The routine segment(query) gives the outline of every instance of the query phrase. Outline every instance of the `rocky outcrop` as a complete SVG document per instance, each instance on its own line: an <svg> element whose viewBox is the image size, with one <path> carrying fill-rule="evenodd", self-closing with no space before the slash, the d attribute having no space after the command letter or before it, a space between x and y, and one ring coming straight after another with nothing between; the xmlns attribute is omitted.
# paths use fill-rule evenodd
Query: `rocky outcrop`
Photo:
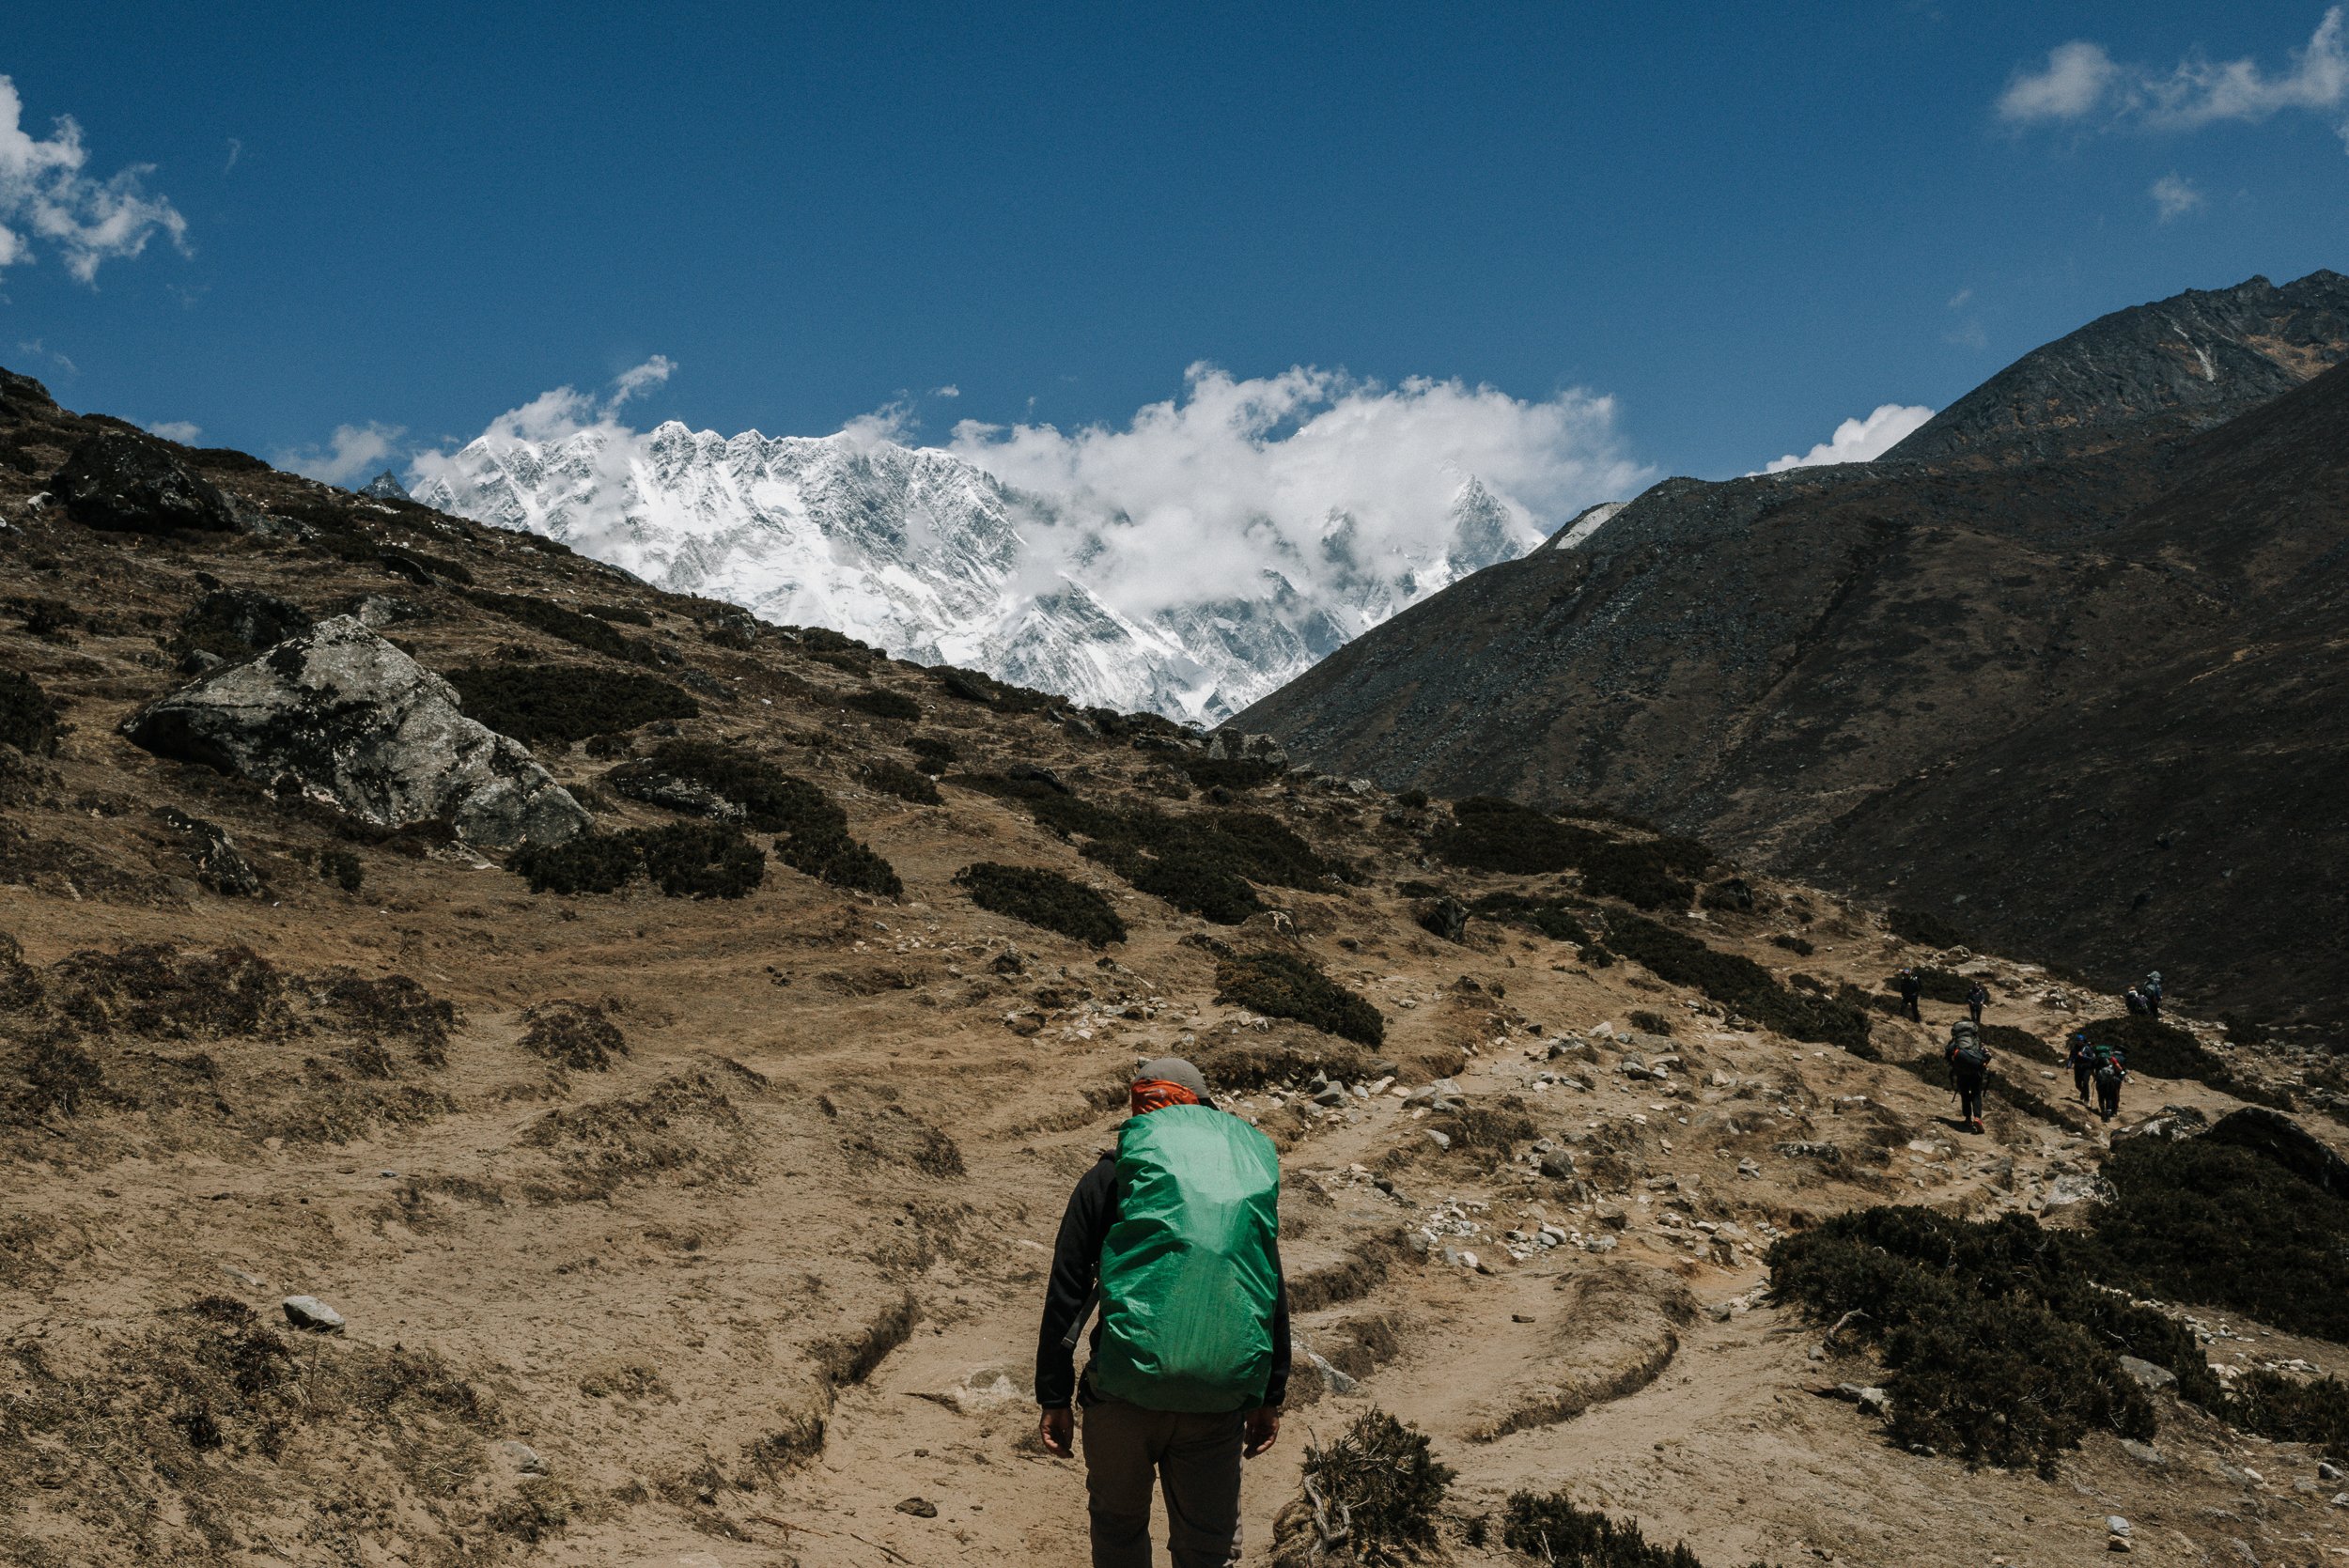
<svg viewBox="0 0 2349 1568"><path fill-rule="evenodd" d="M2293 389L2349 353L2349 276L2320 270L2279 287L2260 275L2225 290L2197 290L2108 314L2018 360L1944 410L1885 454L1889 460L1931 463L2040 460L2090 445L2134 423L2167 415L2192 429L2212 427Z"/></svg>
<svg viewBox="0 0 2349 1568"><path fill-rule="evenodd" d="M51 482L73 520L101 530L159 534L179 531L228 532L240 527L236 505L215 485L188 470L161 444L126 430L106 428L83 439Z"/></svg>
<svg viewBox="0 0 2349 1568"><path fill-rule="evenodd" d="M377 827L393 830L441 821L468 842L492 847L565 842L591 825L590 815L517 742L464 717L453 688L351 617L342 615L281 644L252 661L224 668L135 713L124 727L130 739L149 751L240 774L282 794L296 793Z"/></svg>

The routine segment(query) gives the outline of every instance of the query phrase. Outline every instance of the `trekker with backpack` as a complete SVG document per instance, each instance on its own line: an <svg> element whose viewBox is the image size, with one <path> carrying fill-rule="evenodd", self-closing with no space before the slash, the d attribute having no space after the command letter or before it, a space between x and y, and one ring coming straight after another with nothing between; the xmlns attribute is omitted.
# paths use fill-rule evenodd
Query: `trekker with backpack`
<svg viewBox="0 0 2349 1568"><path fill-rule="evenodd" d="M1979 1134L1983 1131L1983 1099L1990 1056L1980 1036L1979 1025L1970 1020L1959 1020L1952 1026L1952 1036L1947 1051L1953 1084L1961 1099L1961 1115L1968 1129Z"/></svg>
<svg viewBox="0 0 2349 1568"><path fill-rule="evenodd" d="M1983 1010L1991 996L1981 980L1975 980L1968 994L1967 1001L1971 1021L1979 1028L1982 1023Z"/></svg>
<svg viewBox="0 0 2349 1568"><path fill-rule="evenodd" d="M2094 1063L2085 1032L2074 1032L2068 1040L2067 1059L2072 1068L2077 1094L2083 1106L2092 1105L2092 1085L2094 1070Z"/></svg>
<svg viewBox="0 0 2349 1568"><path fill-rule="evenodd" d="M1138 1068L1118 1141L1076 1185L1060 1227L1039 1332L1035 1384L1043 1447L1062 1458L1072 1454L1081 1406L1094 1568L1148 1568L1153 1485L1163 1491L1174 1568L1223 1568L1238 1560L1241 1464L1275 1443L1291 1362L1288 1302L1277 1246L1278 1157L1270 1141L1249 1122L1213 1108L1204 1078L1190 1062L1168 1056ZM1074 1373L1074 1346L1097 1300L1101 1309L1082 1379Z"/></svg>
<svg viewBox="0 0 2349 1568"><path fill-rule="evenodd" d="M2158 1019L2164 994L2162 980L2159 971L2151 971L2139 988L2146 1003L2147 1014L2151 1017Z"/></svg>
<svg viewBox="0 0 2349 1568"><path fill-rule="evenodd" d="M2092 1048L2092 1057L2093 1063L2092 1077L2096 1092L2098 1115L2106 1121L2111 1120L2119 1111L2121 1087L2127 1076L2124 1052L2118 1046L2101 1042Z"/></svg>
<svg viewBox="0 0 2349 1568"><path fill-rule="evenodd" d="M2133 986L2123 992L2123 1001L2129 1016L2151 1016L2153 1004L2140 988Z"/></svg>
<svg viewBox="0 0 2349 1568"><path fill-rule="evenodd" d="M1921 976L1912 965L1901 969L1896 978L1905 1016L1914 1021L1922 1021L1919 1003L1921 992Z"/></svg>

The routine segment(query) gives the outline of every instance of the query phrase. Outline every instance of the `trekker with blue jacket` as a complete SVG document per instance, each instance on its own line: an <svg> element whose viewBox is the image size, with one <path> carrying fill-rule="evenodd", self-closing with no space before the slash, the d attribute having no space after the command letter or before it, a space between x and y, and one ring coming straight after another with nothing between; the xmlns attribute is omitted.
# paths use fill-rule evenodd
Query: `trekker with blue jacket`
<svg viewBox="0 0 2349 1568"><path fill-rule="evenodd" d="M1060 1227L1038 1337L1035 1385L1042 1446L1061 1458L1072 1454L1081 1406L1094 1568L1149 1568L1152 1492L1163 1490L1174 1568L1224 1568L1238 1561L1241 1464L1274 1446L1291 1364L1288 1302L1277 1247L1278 1158L1270 1141L1249 1122L1213 1108L1202 1074L1190 1062L1168 1056L1142 1064L1128 1091L1131 1112L1117 1141L1076 1185ZM1097 1300L1101 1307L1082 1379L1075 1374L1073 1348Z"/></svg>

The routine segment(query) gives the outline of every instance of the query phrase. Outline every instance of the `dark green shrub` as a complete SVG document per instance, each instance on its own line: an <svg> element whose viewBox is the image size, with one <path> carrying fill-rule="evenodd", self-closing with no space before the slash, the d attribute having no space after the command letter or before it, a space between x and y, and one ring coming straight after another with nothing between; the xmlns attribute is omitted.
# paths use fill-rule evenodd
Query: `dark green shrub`
<svg viewBox="0 0 2349 1568"><path fill-rule="evenodd" d="M1396 884L1396 892L1404 897L1414 899L1427 899L1450 897L1451 893L1447 889L1438 884L1417 879L1403 879ZM1517 895L1492 895L1496 897L1515 897ZM1530 903L1532 901L1520 899L1519 903ZM1477 903L1481 905L1487 901L1480 899Z"/></svg>
<svg viewBox="0 0 2349 1568"><path fill-rule="evenodd" d="M933 777L943 774L959 754L953 741L943 737L928 735L911 737L907 742L907 749L915 757L922 771Z"/></svg>
<svg viewBox="0 0 2349 1568"><path fill-rule="evenodd" d="M378 552L379 564L420 586L429 586L434 578L461 585L472 585L474 579L470 569L456 561L416 551L383 546Z"/></svg>
<svg viewBox="0 0 2349 1568"><path fill-rule="evenodd" d="M1286 770L1280 765L1257 759L1210 757L1203 753L1186 752L1174 757L1174 765L1200 789L1219 787L1242 791L1254 789L1281 776Z"/></svg>
<svg viewBox="0 0 2349 1568"><path fill-rule="evenodd" d="M1383 1042L1383 1017L1368 1001L1332 981L1311 961L1269 951L1236 955L1218 964L1216 1001L1243 1007L1265 1016L1293 1019L1361 1045L1377 1046Z"/></svg>
<svg viewBox="0 0 2349 1568"><path fill-rule="evenodd" d="M584 613L603 621L651 629L655 624L654 617L647 612L638 607L608 604L588 604L582 607Z"/></svg>
<svg viewBox="0 0 2349 1568"><path fill-rule="evenodd" d="M2256 1370L2239 1379L2219 1411L2230 1423L2275 1441L2307 1443L2337 1460L2349 1455L2349 1385L2331 1375L2301 1382L2272 1371Z"/></svg>
<svg viewBox="0 0 2349 1568"><path fill-rule="evenodd" d="M1633 1009L1626 1015L1627 1020L1635 1030L1648 1033L1671 1036L1674 1032L1672 1020L1660 1014L1646 1009Z"/></svg>
<svg viewBox="0 0 2349 1568"><path fill-rule="evenodd" d="M1050 869L981 862L965 867L954 879L982 908L1097 947L1127 939L1127 927L1108 900L1097 892Z"/></svg>
<svg viewBox="0 0 2349 1568"><path fill-rule="evenodd" d="M1974 982L1972 978L1950 970L1918 965L1921 999L1952 1005L1964 1005ZM1898 993L1898 975L1887 976L1883 984L1885 989Z"/></svg>
<svg viewBox="0 0 2349 1568"><path fill-rule="evenodd" d="M1364 1412L1327 1445L1308 1445L1301 1467L1308 1492L1331 1532L1351 1529L1346 1539L1348 1560L1367 1565L1417 1559L1419 1548L1434 1543L1440 1511L1455 1471L1433 1458L1427 1436L1375 1407Z"/></svg>
<svg viewBox="0 0 2349 1568"><path fill-rule="evenodd" d="M2030 1032L2009 1025L1984 1024L1980 1032L1982 1042L1995 1054L2019 1057L2034 1061L2046 1061L2051 1054L2046 1044Z"/></svg>
<svg viewBox="0 0 2349 1568"><path fill-rule="evenodd" d="M755 890L763 880L767 855L729 824L680 823L655 829L583 834L559 846L529 846L510 858L508 867L528 879L535 893L605 893L615 892L644 874L668 896L739 898Z"/></svg>
<svg viewBox="0 0 2349 1568"><path fill-rule="evenodd" d="M321 852L318 862L319 874L321 879L333 882L348 893L356 893L364 882L364 868L356 855L349 850L333 849Z"/></svg>
<svg viewBox="0 0 2349 1568"><path fill-rule="evenodd" d="M0 741L28 755L52 753L64 729L56 704L29 677L16 671L0 670Z"/></svg>
<svg viewBox="0 0 2349 1568"><path fill-rule="evenodd" d="M1430 798L1424 789L1411 788L1402 792L1395 797L1397 804L1408 810L1424 810L1428 806Z"/></svg>
<svg viewBox="0 0 2349 1568"><path fill-rule="evenodd" d="M1903 939L1936 948L1946 949L1968 945L1962 933L1945 920L1930 913L1910 909L1895 908L1888 911L1886 917L1888 931Z"/></svg>
<svg viewBox="0 0 2349 1568"><path fill-rule="evenodd" d="M2120 1142L2102 1169L2117 1198L2099 1212L2093 1234L2098 1265L2111 1282L2166 1299L2232 1309L2285 1331L2349 1341L2349 1200L2330 1194L2254 1149L2207 1137L2178 1141L2137 1138Z"/></svg>
<svg viewBox="0 0 2349 1568"><path fill-rule="evenodd" d="M1556 898L1537 898L1511 893L1496 893L1484 895L1469 906L1471 913L1494 921L1505 921L1529 927L1551 939L1588 947L1595 939L1581 922L1567 908L1563 900Z"/></svg>
<svg viewBox="0 0 2349 1568"><path fill-rule="evenodd" d="M531 662L464 667L445 673L468 716L496 731L534 745L543 741L566 745L591 737L633 729L650 722L697 717L699 705L679 689L650 675L583 665Z"/></svg>
<svg viewBox="0 0 2349 1568"><path fill-rule="evenodd" d="M839 701L841 706L886 720L914 722L921 718L922 710L914 699L900 692L882 688L870 688L842 696Z"/></svg>
<svg viewBox="0 0 2349 1568"><path fill-rule="evenodd" d="M1780 985L1766 968L1745 957L1718 951L1696 939L1639 916L1620 915L1610 919L1609 939L1615 952L1639 962L1668 983L1691 986L1766 1028L1794 1038L1836 1046L1867 1059L1875 1058L1867 1012L1845 1000L1793 991Z"/></svg>
<svg viewBox="0 0 2349 1568"><path fill-rule="evenodd" d="M1896 1442L1952 1452L1969 1462L2030 1467L2051 1475L2056 1455L2096 1429L2142 1439L2154 1435L2152 1404L2117 1360L2125 1352L2172 1371L2186 1398L2215 1405L2219 1391L2191 1331L2159 1311L2101 1287L2085 1262L2092 1254L2079 1238L2042 1229L2034 1219L2014 1214L1971 1223L1920 1207L1883 1207L1838 1216L1776 1244L1769 1254L1772 1289L1824 1322L1856 1311L1850 1329L1880 1349L1889 1369L1890 1434Z"/></svg>
<svg viewBox="0 0 2349 1568"><path fill-rule="evenodd" d="M656 660L649 648L622 635L605 621L531 596L510 595L483 590L466 594L472 603L562 640L623 661L647 663Z"/></svg>
<svg viewBox="0 0 2349 1568"><path fill-rule="evenodd" d="M1600 1512L1579 1509L1563 1491L1542 1495L1522 1491L1511 1495L1502 1522L1502 1544L1510 1548L1561 1568L1703 1568L1699 1560L1683 1544L1668 1548L1649 1543L1635 1521L1618 1522Z"/></svg>
<svg viewBox="0 0 2349 1568"><path fill-rule="evenodd" d="M1454 824L1431 836L1428 846L1439 859L1463 867L1517 875L1543 875L1572 869L1582 872L1585 891L1594 895L1620 898L1642 908L1686 906L1695 892L1686 877L1702 871L1713 859L1710 850L1696 840L1669 836L1647 841L1627 841L1558 820L1544 812L1500 799L1478 797L1454 802Z"/></svg>
<svg viewBox="0 0 2349 1568"><path fill-rule="evenodd" d="M942 803L942 799L931 778L926 774L889 759L878 758L868 761L860 770L860 780L873 788L919 804L935 806Z"/></svg>
<svg viewBox="0 0 2349 1568"><path fill-rule="evenodd" d="M1801 956L1807 957L1815 954L1815 946L1809 939L1798 935L1780 933L1773 935L1768 939L1771 944Z"/></svg>
<svg viewBox="0 0 2349 1568"><path fill-rule="evenodd" d="M2140 1016L2127 1015L2093 1020L2081 1031L2092 1045L2112 1045L2122 1049L2130 1071L2159 1078L2194 1080L2251 1103L2290 1110L2290 1099L2237 1074L2232 1065L2185 1029Z"/></svg>
<svg viewBox="0 0 2349 1568"><path fill-rule="evenodd" d="M1755 908L1756 900L1750 886L1740 877L1733 877L1704 889L1699 899L1701 907L1707 909L1737 913L1751 913Z"/></svg>
<svg viewBox="0 0 2349 1568"><path fill-rule="evenodd" d="M932 677L950 694L963 700L982 704L1004 712L1038 712L1060 705L1060 700L1050 694L995 679L984 673L942 664L931 669Z"/></svg>
<svg viewBox="0 0 2349 1568"><path fill-rule="evenodd" d="M176 652L201 651L229 661L241 660L281 641L311 631L315 622L306 612L278 597L248 588L218 589L205 594L181 618L172 644Z"/></svg>
<svg viewBox="0 0 2349 1568"><path fill-rule="evenodd" d="M618 793L677 809L702 809L712 796L740 812L749 828L780 835L776 852L786 865L832 885L896 898L903 885L886 860L848 834L847 815L818 784L783 771L756 754L717 743L678 740L663 742L648 756L613 769L605 780Z"/></svg>

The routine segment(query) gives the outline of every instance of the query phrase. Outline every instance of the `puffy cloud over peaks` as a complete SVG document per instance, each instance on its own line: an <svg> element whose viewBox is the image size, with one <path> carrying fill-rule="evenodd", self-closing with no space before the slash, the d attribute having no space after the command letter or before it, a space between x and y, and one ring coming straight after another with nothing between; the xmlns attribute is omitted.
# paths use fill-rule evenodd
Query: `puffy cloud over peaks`
<svg viewBox="0 0 2349 1568"><path fill-rule="evenodd" d="M11 78L0 74L0 270L35 260L37 245L46 241L63 255L68 272L81 283L92 284L102 261L138 256L157 232L163 234L184 250L187 223L165 197L147 194L142 185L152 165L133 164L102 180L84 173L87 158L80 126L70 116L56 118L47 138L36 138L23 127L23 101Z"/></svg>

